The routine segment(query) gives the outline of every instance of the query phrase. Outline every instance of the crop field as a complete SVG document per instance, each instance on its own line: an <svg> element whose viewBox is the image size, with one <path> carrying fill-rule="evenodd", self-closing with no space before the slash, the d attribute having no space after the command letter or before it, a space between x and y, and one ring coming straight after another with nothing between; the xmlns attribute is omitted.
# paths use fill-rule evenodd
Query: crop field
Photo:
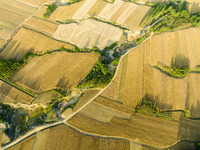
<svg viewBox="0 0 200 150"><path fill-rule="evenodd" d="M154 35L151 40L150 46L151 58L150 60L151 64L155 65L158 63L164 64L165 65L170 66L171 64L172 59L178 55L180 55L189 59L190 63L190 68L197 67L195 66L200 65L200 61L198 57L198 56L200 52L200 39L198 38L200 35L200 28L188 28L190 29L185 29L174 32L170 32L164 33L160 35Z"/></svg>
<svg viewBox="0 0 200 150"><path fill-rule="evenodd" d="M64 150L68 149L73 150L82 149L86 149L90 150L95 149L113 150L114 149L116 150L129 149L130 145L129 141L110 138L106 138L96 137L88 135L85 135L65 125L59 125L40 132L39 133L36 139L35 136L32 136L28 139L27 139L13 147L7 150L18 150L21 148L23 149L21 150L25 150L27 144L28 145L29 143L29 149L26 150L28 150L32 148L32 150L38 150L42 149L47 150L56 150L54 149ZM30 139L34 139L35 137L35 144L31 143Z"/></svg>
<svg viewBox="0 0 200 150"><path fill-rule="evenodd" d="M33 99L33 98L20 90L0 80L0 101L3 102L16 102L27 103L29 104Z"/></svg>
<svg viewBox="0 0 200 150"><path fill-rule="evenodd" d="M29 137L18 144L6 150L32 150L32 146L36 137L36 135L33 135Z"/></svg>
<svg viewBox="0 0 200 150"><path fill-rule="evenodd" d="M66 123L70 124L73 127L77 128L82 131L92 134L98 134L106 136L112 136L129 139L148 145L160 148L164 148L176 144L180 140L188 139L195 140L199 140L199 136L200 134L199 130L200 120L189 120L184 117L183 116L179 118L179 121L170 121L155 117L149 116L150 115L138 114L134 115L128 120L115 117L108 123L104 123L88 117L81 114L77 114Z"/></svg>
<svg viewBox="0 0 200 150"><path fill-rule="evenodd" d="M71 6L60 6L53 12L49 18L50 20L57 21L64 21L69 19L73 19L72 18L75 14L81 7L82 6L83 6L86 1L86 0L85 1L81 1L70 5Z"/></svg>
<svg viewBox="0 0 200 150"><path fill-rule="evenodd" d="M89 20L84 20L80 22L78 23L80 24L74 23L59 25L59 26L54 36L54 38L68 42L69 42L78 46L78 47L93 48L91 47L96 46L100 49L103 49L108 46L109 46L115 42L118 42L120 39L123 33L124 32L120 29L111 25L93 20L91 19L87 19Z"/></svg>
<svg viewBox="0 0 200 150"><path fill-rule="evenodd" d="M49 19L55 21L63 21L71 19L83 19L92 16L96 16L110 21L115 22L129 28L138 28L140 23L150 9L150 7L148 6L143 5L139 5L129 2L125 2L121 0L117 0L113 3L109 3L105 1L101 0L87 0L73 4L69 6L61 6L56 9L50 17Z"/></svg>
<svg viewBox="0 0 200 150"><path fill-rule="evenodd" d="M21 28L11 40L3 50L0 54L0 58L7 59L15 59L20 60L23 56L29 52L37 53L41 54L42 53L48 52L46 51L51 50L49 51L53 50L58 49L62 47L69 48L67 49L72 49L75 47L65 42L58 41L50 37L48 37L38 32L25 28Z"/></svg>
<svg viewBox="0 0 200 150"><path fill-rule="evenodd" d="M47 55L36 57L35 57L24 67L15 74L12 78L13 81L32 89L32 90L40 92L45 91L56 88L67 88L74 87L87 76L93 67L96 63L99 57L99 55L95 53L70 53L66 52L62 51L64 52L55 52Z"/></svg>
<svg viewBox="0 0 200 150"><path fill-rule="evenodd" d="M31 5L35 7L38 7L45 3L52 2L52 0L17 0L28 5Z"/></svg>
<svg viewBox="0 0 200 150"><path fill-rule="evenodd" d="M2 45L3 45L4 41L3 39L0 39L0 49Z"/></svg>
<svg viewBox="0 0 200 150"><path fill-rule="evenodd" d="M14 0L0 0L0 14L4 14L0 16L0 29L1 27L0 34L0 38L5 39L9 36L11 32L27 18L35 11L36 11L36 8L30 6L19 2Z"/></svg>
<svg viewBox="0 0 200 150"><path fill-rule="evenodd" d="M31 28L37 31L42 32L47 35L51 35L50 36L54 34L58 27L58 24L56 23L51 22L43 20L43 19L35 17L32 17L23 24L26 26L28 27L26 28Z"/></svg>

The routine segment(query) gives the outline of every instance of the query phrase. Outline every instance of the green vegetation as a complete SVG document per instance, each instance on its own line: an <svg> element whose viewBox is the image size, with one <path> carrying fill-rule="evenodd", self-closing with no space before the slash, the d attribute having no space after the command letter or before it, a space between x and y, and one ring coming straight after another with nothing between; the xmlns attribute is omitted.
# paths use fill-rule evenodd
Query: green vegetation
<svg viewBox="0 0 200 150"><path fill-rule="evenodd" d="M184 111L184 115L186 118L190 118L191 117L190 114L190 110L186 110Z"/></svg>
<svg viewBox="0 0 200 150"><path fill-rule="evenodd" d="M117 58L112 61L112 65L117 66L119 62L119 60L121 59Z"/></svg>
<svg viewBox="0 0 200 150"><path fill-rule="evenodd" d="M146 37L145 35L141 37L142 38L137 39L136 44L138 45L147 38Z"/></svg>
<svg viewBox="0 0 200 150"><path fill-rule="evenodd" d="M49 18L49 16L54 12L52 11L56 11L54 10L58 7L54 4L50 5L49 4L47 8L46 9L46 13L42 16L45 18Z"/></svg>
<svg viewBox="0 0 200 150"><path fill-rule="evenodd" d="M190 69L187 67L182 67L184 68L178 67L170 67L164 66L160 64L157 64L155 67L161 71L173 77L177 78L181 78L185 77L189 72L190 74Z"/></svg>
<svg viewBox="0 0 200 150"><path fill-rule="evenodd" d="M82 0L70 0L70 3L73 4L77 2L80 2Z"/></svg>
<svg viewBox="0 0 200 150"><path fill-rule="evenodd" d="M111 80L113 76L113 74L109 72L108 71L108 65L106 65L103 61L99 60L98 60L96 64L93 68L92 70L87 76L77 87L77 88L81 88L85 87L88 88L103 87L108 84Z"/></svg>
<svg viewBox="0 0 200 150"><path fill-rule="evenodd" d="M164 112L159 112L157 106L152 102L148 100L142 100L142 105L140 107L136 108L136 113L141 113L157 117L162 118L168 120L172 120L172 112L166 112L168 111Z"/></svg>
<svg viewBox="0 0 200 150"><path fill-rule="evenodd" d="M182 27L191 26L191 25L196 27L200 26L200 21L199 23L200 17L200 13L194 14L195 15L190 15L186 8L186 2L174 1L170 1L172 2L162 3L164 4L159 3L152 5L152 9L148 14L143 21L142 20L141 26L151 25L153 27L149 30L160 33L167 31L171 31L177 28Z"/></svg>

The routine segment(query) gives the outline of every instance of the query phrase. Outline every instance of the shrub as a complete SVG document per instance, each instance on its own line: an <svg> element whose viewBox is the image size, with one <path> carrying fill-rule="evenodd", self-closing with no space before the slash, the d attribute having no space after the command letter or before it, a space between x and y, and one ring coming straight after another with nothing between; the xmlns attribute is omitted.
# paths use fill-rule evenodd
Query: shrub
<svg viewBox="0 0 200 150"><path fill-rule="evenodd" d="M114 59L112 63L112 65L117 66L119 62L119 58L115 59Z"/></svg>

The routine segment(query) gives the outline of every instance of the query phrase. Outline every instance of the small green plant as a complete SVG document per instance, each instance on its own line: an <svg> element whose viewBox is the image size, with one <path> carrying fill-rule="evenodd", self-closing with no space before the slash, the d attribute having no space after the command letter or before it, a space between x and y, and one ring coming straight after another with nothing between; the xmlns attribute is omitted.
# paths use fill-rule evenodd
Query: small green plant
<svg viewBox="0 0 200 150"><path fill-rule="evenodd" d="M190 114L190 110L186 110L184 111L184 115L186 118L190 118L191 117Z"/></svg>
<svg viewBox="0 0 200 150"><path fill-rule="evenodd" d="M73 4L77 2L80 2L82 0L70 0L70 3Z"/></svg>

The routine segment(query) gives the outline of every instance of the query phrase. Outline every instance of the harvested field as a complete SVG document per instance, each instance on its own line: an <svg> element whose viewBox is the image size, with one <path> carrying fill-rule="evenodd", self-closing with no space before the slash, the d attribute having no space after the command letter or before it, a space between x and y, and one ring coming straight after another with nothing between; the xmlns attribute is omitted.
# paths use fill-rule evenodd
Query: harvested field
<svg viewBox="0 0 200 150"><path fill-rule="evenodd" d="M32 150L60 150L68 150L68 149L72 150L83 149L92 150L96 149L109 150L127 150L131 147L129 141L110 138L106 138L96 137L88 135L83 134L65 125L60 125L44 130L40 132L39 133L36 139L36 141L34 145L33 142L35 135L30 137L22 142L7 150L28 150L32 148ZM29 149L25 149L27 145L29 145Z"/></svg>
<svg viewBox="0 0 200 150"><path fill-rule="evenodd" d="M82 47L91 48L96 45L99 49L103 49L107 46L109 46L115 42L118 42L120 39L123 33L124 32L120 29L111 25L100 22L98 22L90 19L79 22L79 24L74 23L61 25L58 28L54 36L54 38L68 42L69 42L78 46L79 47L84 48Z"/></svg>
<svg viewBox="0 0 200 150"><path fill-rule="evenodd" d="M4 41L3 39L0 39L0 49L2 45L3 45Z"/></svg>
<svg viewBox="0 0 200 150"><path fill-rule="evenodd" d="M88 16L98 16L103 9L105 7L107 7L105 6L109 4L109 3L103 0L97 0L95 4L93 6L87 13Z"/></svg>
<svg viewBox="0 0 200 150"><path fill-rule="evenodd" d="M72 19L81 19L85 17L87 13L93 6L96 2L98 0L87 0L77 12L73 15Z"/></svg>
<svg viewBox="0 0 200 150"><path fill-rule="evenodd" d="M36 135L33 135L29 137L24 140L18 144L12 147L7 149L8 150L32 150L32 146L36 137Z"/></svg>
<svg viewBox="0 0 200 150"><path fill-rule="evenodd" d="M67 49L72 49L75 47L65 42L58 41L50 37L48 37L38 32L25 28L21 28L11 40L8 44L3 50L0 54L0 58L5 59L15 59L20 60L23 56L29 52L38 53L44 53L48 51L49 50L53 50L58 49L62 47L69 48Z"/></svg>
<svg viewBox="0 0 200 150"><path fill-rule="evenodd" d="M41 9L36 10L38 11L34 13L35 18L36 17L45 19L43 16L45 12L46 14L46 9L49 7L46 5L43 6L39 8Z"/></svg>
<svg viewBox="0 0 200 150"><path fill-rule="evenodd" d="M31 28L37 31L44 33L44 34L52 36L54 34L58 27L58 24L56 23L51 22L43 20L43 19L35 17L32 17L23 24L26 26L28 27L26 28Z"/></svg>
<svg viewBox="0 0 200 150"><path fill-rule="evenodd" d="M93 137L91 136L85 135L72 129L71 128L64 125L61 125L48 129L47 130L51 130L47 132L46 130L43 131L39 133L38 140L37 140L34 150L39 150L35 148L37 148L48 150L53 150L57 149L62 150L71 149L69 150L85 149L89 150L96 149L102 149L111 150L115 149L118 150L125 149L129 149L129 142L124 140L119 140L108 138ZM37 147L36 146L37 146L37 142L42 143ZM41 138L39 137L44 137L45 135L45 138ZM42 141L38 141L39 140L41 140Z"/></svg>
<svg viewBox="0 0 200 150"><path fill-rule="evenodd" d="M9 36L11 32L27 18L35 11L36 11L36 8L30 6L19 2L14 0L0 0L0 14L4 14L0 16L0 29L1 27L0 34L0 38L5 39Z"/></svg>
<svg viewBox="0 0 200 150"><path fill-rule="evenodd" d="M35 91L41 92L56 88L67 88L74 87L87 76L93 67L96 63L99 57L99 55L95 53L68 53L64 51L60 52L56 52L46 55L38 57L34 57L29 63L15 74L12 78L13 81L23 85Z"/></svg>
<svg viewBox="0 0 200 150"><path fill-rule="evenodd" d="M79 100L77 104L73 110L73 112L75 112L81 108L83 105L84 107L84 103L85 104L99 92L101 90L86 90L82 96Z"/></svg>
<svg viewBox="0 0 200 150"><path fill-rule="evenodd" d="M100 17L100 18L115 22L124 26L128 28L134 29L139 27L139 25L142 20L151 8L152 7L142 5L138 5L134 3L129 2L125 2L121 0L115 0L115 2L114 3L110 3L102 0L86 0L67 6L59 6L53 13L50 17L49 19L55 21L65 21L71 19L83 19L92 16Z"/></svg>
<svg viewBox="0 0 200 150"><path fill-rule="evenodd" d="M109 108L111 107L107 107L104 105L99 104L101 103L91 102L89 105L81 110L81 115L84 115L96 120L107 123L107 122L111 122L110 121L113 117L117 117L127 119L129 119L131 116L132 115L125 112L119 111L115 109Z"/></svg>
<svg viewBox="0 0 200 150"><path fill-rule="evenodd" d="M154 65L158 63L159 62L162 64L169 66L171 65L172 58L178 56L176 55L180 55L189 59L190 63L190 67L196 67L196 65L200 65L200 61L198 57L198 56L200 52L200 41L198 37L200 36L200 28L188 28L190 29L185 29L174 32L170 32L164 33L160 35L154 35L151 40L150 46L151 56L150 62ZM182 63L184 62L179 62Z"/></svg>
<svg viewBox="0 0 200 150"><path fill-rule="evenodd" d="M116 117L112 119L109 123L105 123L98 121L96 119L91 119L87 116L82 115L78 114L66 122L73 127L77 128L82 131L92 134L98 134L106 136L112 136L124 138L133 140L133 141L152 146L160 148L165 148L177 143L178 141L186 139L195 140L199 140L200 134L200 120L189 120L182 116L178 121L170 121L159 118L146 115L142 114L137 114L133 116L128 120L122 119Z"/></svg>
<svg viewBox="0 0 200 150"><path fill-rule="evenodd" d="M81 7L82 6L83 6L86 1L87 0L83 0L85 1L82 1L72 4L68 6L60 6L53 12L49 18L50 20L57 21L64 21L69 19L73 19L72 18L75 14Z"/></svg>
<svg viewBox="0 0 200 150"><path fill-rule="evenodd" d="M43 4L50 2L52 2L52 0L17 0L28 5L35 6L33 7L38 7L42 5Z"/></svg>
<svg viewBox="0 0 200 150"><path fill-rule="evenodd" d="M149 40L144 43L138 48L127 55L122 61L123 65L123 70L118 72L121 79L117 77L110 86L102 94L102 96L112 99L112 95L118 95L118 99L113 99L130 107L135 107L140 105L143 99L153 101L157 105L160 110L190 110L191 117L198 118L200 117L200 104L199 100L200 90L199 83L200 85L200 74L190 73L185 77L181 79L174 78L164 74L160 71L149 64L149 50L150 44ZM151 55L150 60L160 59L165 61L164 55L169 56L173 51L171 52L173 44L167 44L171 46L168 50L164 51L155 48L151 49ZM198 56L198 52L191 49L192 50L184 55L191 58L193 66L197 65L198 59L195 57ZM164 44L159 47L165 49ZM194 39L193 46L195 46L194 42L198 39ZM112 84L114 84L116 88L111 88L114 86ZM190 57L193 55L194 59ZM124 65L126 61L127 65ZM156 43L159 45L159 42Z"/></svg>
<svg viewBox="0 0 200 150"><path fill-rule="evenodd" d="M140 24L140 23L145 16L148 12L150 9L150 7L149 6L139 5L129 2L125 2L120 0L114 0L116 1L112 4L108 4L102 11L99 15L99 17L116 22L125 26L132 29L133 28L138 28Z"/></svg>
<svg viewBox="0 0 200 150"><path fill-rule="evenodd" d="M25 103L29 104L33 99L32 97L18 89L0 80L0 102L16 102Z"/></svg>

